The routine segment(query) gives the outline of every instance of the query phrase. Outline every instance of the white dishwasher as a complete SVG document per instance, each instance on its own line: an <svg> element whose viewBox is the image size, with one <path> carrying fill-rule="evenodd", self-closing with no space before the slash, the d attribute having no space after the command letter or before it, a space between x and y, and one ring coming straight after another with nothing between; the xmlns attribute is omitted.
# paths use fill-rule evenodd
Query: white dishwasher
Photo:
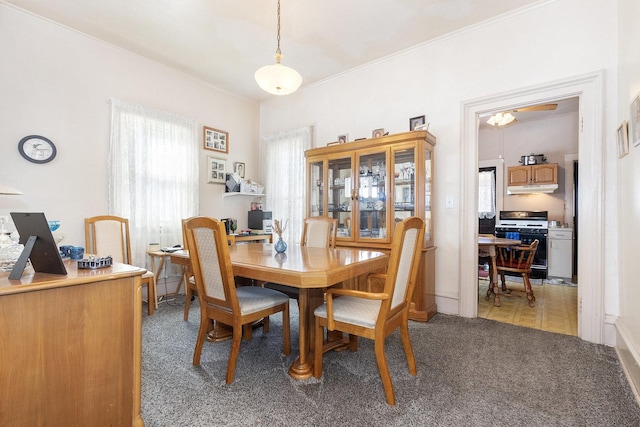
<svg viewBox="0 0 640 427"><path fill-rule="evenodd" d="M562 278L571 278L572 274L573 258L572 260L573 250L573 230L568 228L548 228L548 276Z"/></svg>

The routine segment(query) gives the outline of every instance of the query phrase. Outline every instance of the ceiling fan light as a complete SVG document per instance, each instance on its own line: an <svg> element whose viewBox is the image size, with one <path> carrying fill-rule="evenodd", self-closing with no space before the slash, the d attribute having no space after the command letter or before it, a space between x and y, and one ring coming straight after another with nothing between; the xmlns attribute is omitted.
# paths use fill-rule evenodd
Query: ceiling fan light
<svg viewBox="0 0 640 427"><path fill-rule="evenodd" d="M511 113L507 112L508 113L497 113L493 115L488 119L486 123L492 126L505 126L514 122L517 121L515 117Z"/></svg>
<svg viewBox="0 0 640 427"><path fill-rule="evenodd" d="M269 93L277 95L286 95L295 92L300 86L302 82L302 77L297 71L289 67L283 65L278 62L276 64L260 67L255 73L255 79L259 86L264 90Z"/></svg>

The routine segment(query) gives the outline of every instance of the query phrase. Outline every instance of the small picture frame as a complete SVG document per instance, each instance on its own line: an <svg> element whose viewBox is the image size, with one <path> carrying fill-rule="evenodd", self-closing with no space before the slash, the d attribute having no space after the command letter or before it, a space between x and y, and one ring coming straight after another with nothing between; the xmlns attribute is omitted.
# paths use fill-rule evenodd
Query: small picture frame
<svg viewBox="0 0 640 427"><path fill-rule="evenodd" d="M379 129L374 129L372 132L372 138L378 138L384 136L385 132L385 129L383 128L377 128Z"/></svg>
<svg viewBox="0 0 640 427"><path fill-rule="evenodd" d="M621 158L625 156L629 153L628 126L627 121L625 119L617 129L617 139L618 157Z"/></svg>
<svg viewBox="0 0 640 427"><path fill-rule="evenodd" d="M342 135L338 135L337 140L340 144L348 142L348 134L340 134Z"/></svg>
<svg viewBox="0 0 640 427"><path fill-rule="evenodd" d="M219 152L224 153L228 153L229 147L229 133L225 131L220 130L204 126L204 134L203 138L204 142L204 147L205 149Z"/></svg>
<svg viewBox="0 0 640 427"><path fill-rule="evenodd" d="M240 176L240 178L245 178L245 163L241 162L235 162L234 165L234 172Z"/></svg>
<svg viewBox="0 0 640 427"><path fill-rule="evenodd" d="M630 139L634 147L640 145L640 94L634 100L631 105L630 128Z"/></svg>
<svg viewBox="0 0 640 427"><path fill-rule="evenodd" d="M416 130L420 130L423 128L417 128L420 126L424 126L426 123L426 119L425 115L424 115L416 117L410 118L410 131Z"/></svg>
<svg viewBox="0 0 640 427"><path fill-rule="evenodd" d="M207 183L222 184L226 184L226 161L227 160L209 156L207 158Z"/></svg>

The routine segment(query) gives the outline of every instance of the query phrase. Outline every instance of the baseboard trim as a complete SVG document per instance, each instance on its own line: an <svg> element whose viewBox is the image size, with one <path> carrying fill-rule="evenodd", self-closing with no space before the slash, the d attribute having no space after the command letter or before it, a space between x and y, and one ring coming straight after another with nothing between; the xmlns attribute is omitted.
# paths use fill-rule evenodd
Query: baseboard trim
<svg viewBox="0 0 640 427"><path fill-rule="evenodd" d="M638 403L640 406L640 352L627 332L624 323L621 319L618 319L615 324L617 333L616 345L615 349L631 388Z"/></svg>

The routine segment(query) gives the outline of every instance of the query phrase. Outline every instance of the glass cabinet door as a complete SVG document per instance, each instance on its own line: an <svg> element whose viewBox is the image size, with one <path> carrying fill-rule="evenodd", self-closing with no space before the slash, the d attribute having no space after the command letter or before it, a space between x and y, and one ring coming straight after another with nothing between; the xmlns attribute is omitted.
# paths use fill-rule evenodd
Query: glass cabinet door
<svg viewBox="0 0 640 427"><path fill-rule="evenodd" d="M433 157L433 151L427 147L425 150L425 168L424 172L425 186L425 211L424 218L426 226L424 241L426 246L433 246L433 232L432 209L432 191Z"/></svg>
<svg viewBox="0 0 640 427"><path fill-rule="evenodd" d="M415 149L412 147L394 152L394 163L393 167L394 177L394 226L403 220L416 214L415 205L416 197L415 174Z"/></svg>
<svg viewBox="0 0 640 427"><path fill-rule="evenodd" d="M353 196L352 157L342 157L344 158L328 159L327 185L329 190L327 194L328 206L328 211L327 216L338 220L337 238L352 238L352 223L351 218L353 205L352 200Z"/></svg>
<svg viewBox="0 0 640 427"><path fill-rule="evenodd" d="M309 200L310 206L308 206L309 212L309 216L324 216L323 192L325 186L324 185L324 171L323 167L324 163L323 161L319 161L315 162L311 162L308 166L309 175L308 184L310 186L309 190Z"/></svg>
<svg viewBox="0 0 640 427"><path fill-rule="evenodd" d="M388 186L387 182L387 158L386 151L376 152L376 153L361 155L358 160L359 172L358 195L358 210L359 214L358 229L360 239L387 239L387 202L386 204Z"/></svg>

